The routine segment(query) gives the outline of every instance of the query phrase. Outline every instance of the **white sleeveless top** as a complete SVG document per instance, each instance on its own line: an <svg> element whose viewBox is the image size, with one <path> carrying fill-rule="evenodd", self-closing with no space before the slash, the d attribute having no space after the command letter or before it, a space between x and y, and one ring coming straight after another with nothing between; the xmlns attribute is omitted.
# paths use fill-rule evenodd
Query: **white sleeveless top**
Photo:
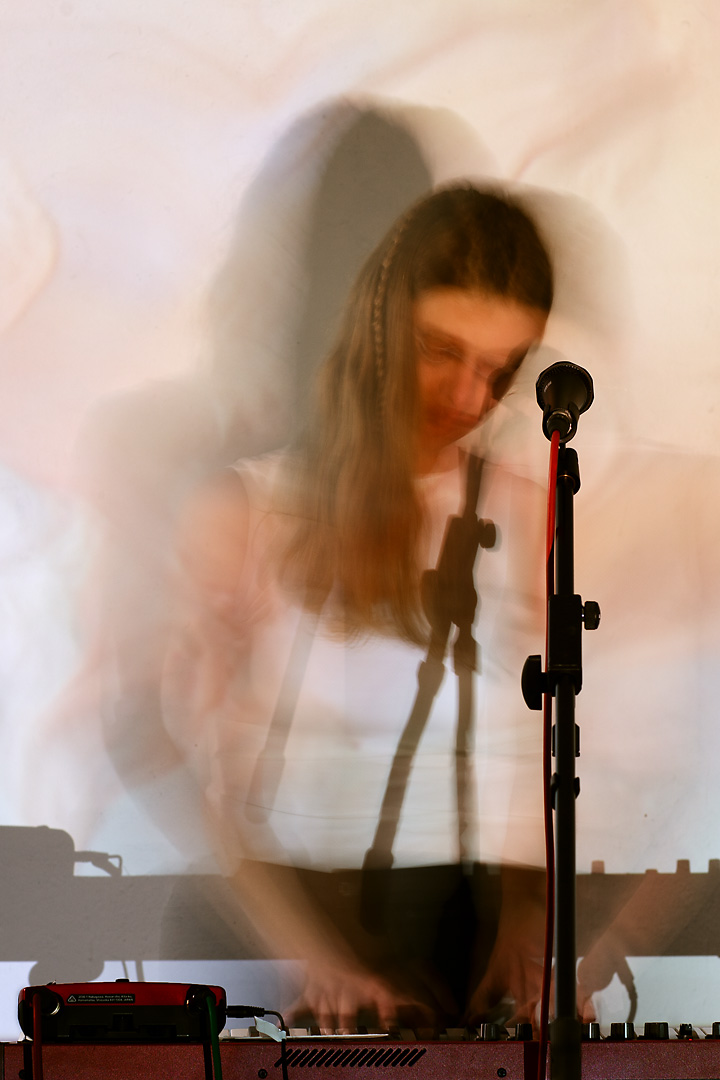
<svg viewBox="0 0 720 1080"><path fill-rule="evenodd" d="M249 568L238 602L245 632L232 687L222 704L202 720L202 730L181 724L202 763L211 795L226 819L237 821L248 853L255 858L323 870L359 868L374 836L390 766L417 692L417 672L426 650L378 633L348 643L331 634L322 616L317 623L286 596L268 565L267 554L281 524L277 497L284 457L276 455L237 463L250 503ZM543 508L536 485L490 463L485 466L477 513L497 524L498 540L495 549L478 552L476 583L479 601L474 630L480 661L474 684L475 742L472 769L477 814L469 856L482 861L543 865L540 713L528 711L519 690L522 665L528 653L543 651ZM457 684L449 648L444 677L413 760L393 848L395 867L455 863L459 856L455 755ZM449 514L462 513L465 497L464 469L418 479L429 522L427 566L435 566ZM268 732L280 696L283 701L270 738Z"/></svg>

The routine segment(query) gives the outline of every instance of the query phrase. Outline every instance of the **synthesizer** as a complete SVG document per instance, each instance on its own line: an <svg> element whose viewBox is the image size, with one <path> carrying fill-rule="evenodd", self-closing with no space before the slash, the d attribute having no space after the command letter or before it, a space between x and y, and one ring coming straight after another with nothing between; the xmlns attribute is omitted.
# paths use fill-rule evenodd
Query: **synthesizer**
<svg viewBox="0 0 720 1080"><path fill-rule="evenodd" d="M471 1040L447 1037L436 1040L392 1039L386 1036L289 1037L286 1046L288 1080L367 1080L379 1070L385 1080L487 1080L537 1080L538 1043L531 1040ZM200 1080L206 1076L202 1045L195 1043L83 1043L49 1044L42 1049L46 1080ZM590 1080L720 1080L720 1039L690 1037L674 1039L599 1040L582 1043L582 1077ZM259 1038L222 1039L220 1045L223 1080L283 1080L279 1043ZM4 1044L0 1047L2 1080L24 1080L24 1044Z"/></svg>

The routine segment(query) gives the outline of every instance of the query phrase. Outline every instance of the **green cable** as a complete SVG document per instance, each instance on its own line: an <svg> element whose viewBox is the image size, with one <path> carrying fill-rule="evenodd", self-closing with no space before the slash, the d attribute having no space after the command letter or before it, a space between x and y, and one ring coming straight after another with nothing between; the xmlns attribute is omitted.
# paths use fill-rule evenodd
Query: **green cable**
<svg viewBox="0 0 720 1080"><path fill-rule="evenodd" d="M205 997L208 1009L210 1036L210 1042L214 1076L215 1080L222 1080L222 1070L218 1032L217 1027L216 1006L214 994L210 991Z"/></svg>

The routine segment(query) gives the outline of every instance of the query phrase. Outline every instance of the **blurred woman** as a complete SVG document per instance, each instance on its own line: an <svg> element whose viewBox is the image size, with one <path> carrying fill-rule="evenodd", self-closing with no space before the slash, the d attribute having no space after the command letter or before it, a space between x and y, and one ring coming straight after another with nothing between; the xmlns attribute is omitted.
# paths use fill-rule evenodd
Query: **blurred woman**
<svg viewBox="0 0 720 1080"><path fill-rule="evenodd" d="M203 779L217 841L227 857L238 901L273 956L303 958L307 975L301 1006L323 1026L351 1026L363 1012L387 1025L412 1012L432 1024L485 1017L502 998L511 998L505 1017L531 1018L539 995L543 874L536 837L541 816L539 736L529 729L519 691L519 672L529 644L537 643L540 515L528 482L467 452L467 438L506 394L526 354L542 337L553 294L553 271L539 231L519 200L502 191L458 185L438 191L408 210L367 261L349 299L336 345L319 373L313 418L298 445L284 453L239 463L196 493L184 517L179 543L186 581L176 645L167 663L166 725L193 760ZM410 751L401 737L418 692L418 671L432 633L426 571L438 563L448 520L464 513L475 476L479 486L479 511L498 525L501 541L479 559L474 583L481 598L473 631L482 651L466 740L471 770L459 784L458 695L451 672L424 702L428 714ZM367 865L380 820L389 816L391 841L384 853L382 919L363 918ZM394 759L405 779L399 787L390 780Z"/></svg>

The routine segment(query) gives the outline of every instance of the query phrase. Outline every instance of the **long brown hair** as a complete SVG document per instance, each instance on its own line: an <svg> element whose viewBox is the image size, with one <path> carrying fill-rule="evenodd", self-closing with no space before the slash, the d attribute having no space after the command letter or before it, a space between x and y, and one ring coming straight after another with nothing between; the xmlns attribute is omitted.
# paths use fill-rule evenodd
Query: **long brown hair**
<svg viewBox="0 0 720 1080"><path fill-rule="evenodd" d="M442 189L414 206L394 227L366 262L350 295L337 343L319 373L314 413L299 449L300 473L296 522L282 561L286 580L303 591L305 605L318 610L329 594L348 634L371 628L393 630L411 641L424 641L426 630L420 600L417 548L424 516L414 483L413 462L417 399L416 350L413 329L413 304L423 290L443 286L477 290L548 313L553 300L553 277L549 256L533 222L518 200L502 192L463 185Z"/></svg>

